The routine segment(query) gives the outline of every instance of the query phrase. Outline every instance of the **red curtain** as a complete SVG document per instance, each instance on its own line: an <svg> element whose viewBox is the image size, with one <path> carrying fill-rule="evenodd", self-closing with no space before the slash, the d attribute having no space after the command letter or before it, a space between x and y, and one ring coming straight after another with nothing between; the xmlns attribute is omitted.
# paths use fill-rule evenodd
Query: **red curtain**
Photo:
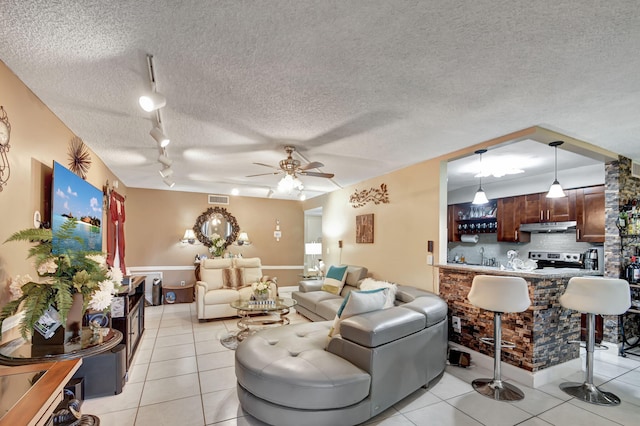
<svg viewBox="0 0 640 426"><path fill-rule="evenodd" d="M110 267L114 266L117 246L119 262L119 266L123 274L126 274L125 257L125 242L124 233L125 211L124 203L125 199L123 196L112 190L109 195L109 210L107 214L107 263Z"/></svg>

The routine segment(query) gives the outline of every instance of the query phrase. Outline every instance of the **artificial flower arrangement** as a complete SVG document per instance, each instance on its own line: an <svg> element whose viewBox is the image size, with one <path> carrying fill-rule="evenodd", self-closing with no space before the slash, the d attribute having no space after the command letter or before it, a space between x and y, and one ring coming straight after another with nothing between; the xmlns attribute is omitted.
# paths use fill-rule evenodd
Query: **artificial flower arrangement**
<svg viewBox="0 0 640 426"><path fill-rule="evenodd" d="M271 284L276 284L276 278L272 278L268 276L264 276L252 284L252 289L255 294L264 295L268 294Z"/></svg>
<svg viewBox="0 0 640 426"><path fill-rule="evenodd" d="M52 253L53 232L49 229L27 229L15 233L5 241L29 241L38 243L30 248L28 258L33 258L41 282L35 282L29 275L17 276L11 281L10 288L11 300L0 310L0 338L2 322L7 318L15 314L22 308L24 314L20 324L21 335L26 339L42 316L51 306L57 310L62 324L66 323L67 315L73 303L73 294L80 293L83 299L83 315L87 308L98 311L106 311L110 306L114 296L119 292L123 276L119 268L107 268L105 256L100 252L94 252L74 250L65 250L57 254ZM73 239L80 241L79 237L73 236L76 220L70 217L54 235L58 241Z"/></svg>
<svg viewBox="0 0 640 426"><path fill-rule="evenodd" d="M208 248L211 254L216 257L222 257L227 244L226 240L216 233L211 235L211 239L212 245Z"/></svg>

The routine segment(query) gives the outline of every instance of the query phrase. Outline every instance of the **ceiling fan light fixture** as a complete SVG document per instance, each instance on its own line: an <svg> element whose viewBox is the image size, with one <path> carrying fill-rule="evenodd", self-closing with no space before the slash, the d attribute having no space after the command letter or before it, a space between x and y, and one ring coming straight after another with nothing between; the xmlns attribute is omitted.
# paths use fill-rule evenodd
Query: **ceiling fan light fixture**
<svg viewBox="0 0 640 426"><path fill-rule="evenodd" d="M169 145L170 141L169 137L165 135L161 128L159 126L155 126L150 132L150 134L153 138L158 144L161 148L164 148Z"/></svg>
<svg viewBox="0 0 640 426"><path fill-rule="evenodd" d="M557 178L557 148L565 142L562 141L555 141L548 144L553 147L554 147L555 153L554 176L554 180L546 196L548 198L559 198L566 197L562 187L559 182Z"/></svg>
<svg viewBox="0 0 640 426"><path fill-rule="evenodd" d="M301 201L305 201L306 199L306 194L303 193L305 192L300 191L298 198Z"/></svg>
<svg viewBox="0 0 640 426"><path fill-rule="evenodd" d="M303 184L295 175L286 174L278 183L278 191L281 192L291 193L294 189L301 191L305 188Z"/></svg>

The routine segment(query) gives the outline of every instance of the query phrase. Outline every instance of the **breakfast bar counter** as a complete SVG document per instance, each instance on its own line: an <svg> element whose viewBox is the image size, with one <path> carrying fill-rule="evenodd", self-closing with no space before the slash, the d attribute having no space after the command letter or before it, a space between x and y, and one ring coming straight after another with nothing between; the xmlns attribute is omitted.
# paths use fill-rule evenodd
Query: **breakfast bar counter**
<svg viewBox="0 0 640 426"><path fill-rule="evenodd" d="M595 275L599 272L572 268L544 269L529 271L502 270L496 267L479 266L460 264L439 265L439 295L448 302L449 318L456 316L460 318L462 326L460 334L450 329L449 340L473 350L493 357L493 347L480 342L479 337L493 337L493 313L474 306L466 299L475 275L495 275L520 276L528 282L531 305L525 312L502 315L502 334L503 340L515 343L515 348L503 348L503 361L514 366L532 372L536 372L575 359L579 357L579 345L565 343L570 340L578 340L580 336L580 319L581 313L562 308L558 300L563 293L570 278L576 276Z"/></svg>

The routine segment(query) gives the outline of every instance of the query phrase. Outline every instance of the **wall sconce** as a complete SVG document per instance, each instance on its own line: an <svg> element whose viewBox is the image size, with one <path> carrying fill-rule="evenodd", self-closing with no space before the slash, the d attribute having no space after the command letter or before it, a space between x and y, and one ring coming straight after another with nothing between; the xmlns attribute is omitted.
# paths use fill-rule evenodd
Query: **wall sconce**
<svg viewBox="0 0 640 426"><path fill-rule="evenodd" d="M246 232L241 231L236 241L237 245L240 246L246 246L251 245L248 235Z"/></svg>
<svg viewBox="0 0 640 426"><path fill-rule="evenodd" d="M343 240L338 240L338 246L341 250L343 247Z"/></svg>
<svg viewBox="0 0 640 426"><path fill-rule="evenodd" d="M196 240L196 237L194 232L193 229L186 229L183 237L181 241L184 244L188 243L189 244L194 244Z"/></svg>
<svg viewBox="0 0 640 426"><path fill-rule="evenodd" d="M277 218L276 220L276 225L274 233L274 238L276 238L276 241L279 242L282 235L281 231L280 230L280 222Z"/></svg>
<svg viewBox="0 0 640 426"><path fill-rule="evenodd" d="M2 106L0 106L0 192L6 184L10 176L10 166L7 155L10 148L9 144L11 127L6 112Z"/></svg>

